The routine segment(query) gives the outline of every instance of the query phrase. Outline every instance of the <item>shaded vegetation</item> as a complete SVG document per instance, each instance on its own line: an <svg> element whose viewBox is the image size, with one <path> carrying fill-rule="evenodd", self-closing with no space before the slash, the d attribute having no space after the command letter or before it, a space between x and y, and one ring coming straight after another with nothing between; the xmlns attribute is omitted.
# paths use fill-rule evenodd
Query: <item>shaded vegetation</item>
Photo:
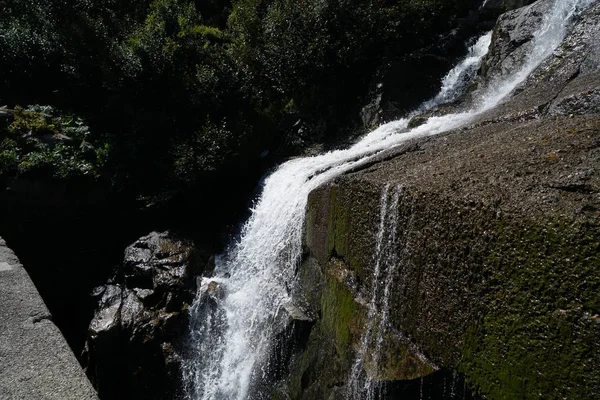
<svg viewBox="0 0 600 400"><path fill-rule="evenodd" d="M65 179L86 176L99 177L103 166L110 151L109 145L91 136L89 129L80 118L67 115L55 115L55 111L50 107L33 106L26 110L18 107L0 121L5 134L0 145L0 175L25 175L29 177L50 176L54 178Z"/></svg>
<svg viewBox="0 0 600 400"><path fill-rule="evenodd" d="M289 125L299 118L317 121L320 128L310 134L312 140L326 140L356 127L357 111L363 103L368 81L383 57L409 53L454 25L458 16L466 13L474 4L473 0L419 1L352 0L305 1L279 0L200 1L178 0L138 0L129 2L85 0L0 1L4 11L0 19L0 102L11 107L46 103L53 107L52 117L77 114L89 128L85 143L98 143L103 150L102 173L117 190L126 190L146 204L162 204L181 194L190 193L225 176L239 176L239 168L264 169L260 156L279 148ZM35 152L50 165L55 164L46 149L29 146L21 149L22 154ZM2 159L14 157L15 149L5 142ZM22 167L2 169L2 175L26 172ZM5 127L1 136L14 138L14 132L7 132ZM61 171L50 171L51 175L66 177ZM100 164L89 167L99 173ZM59 134L63 126L55 126Z"/></svg>
<svg viewBox="0 0 600 400"><path fill-rule="evenodd" d="M258 178L278 161L301 152L303 146L318 142L334 143L360 127L358 110L366 103L370 78L387 57L402 57L456 26L458 19L479 3L475 0L140 0L0 0L0 108L0 138L0 233L21 257L74 350L79 353L93 306L87 302L73 302L73 298L87 298L93 287L105 283L124 246L153 229L179 228L192 233L202 248L211 251L221 245L220 236L241 219Z"/></svg>

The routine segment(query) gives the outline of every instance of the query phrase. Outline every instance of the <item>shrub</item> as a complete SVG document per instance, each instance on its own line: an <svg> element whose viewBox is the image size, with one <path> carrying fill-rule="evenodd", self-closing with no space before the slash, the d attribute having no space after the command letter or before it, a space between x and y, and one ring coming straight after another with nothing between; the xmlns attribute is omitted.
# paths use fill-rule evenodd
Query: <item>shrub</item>
<svg viewBox="0 0 600 400"><path fill-rule="evenodd" d="M90 140L91 135L89 129L80 118L69 115L62 115L50 107L31 106L27 109L16 108L12 114L11 121L6 121L0 131L0 177L5 178L10 175L27 176L49 176L55 178L64 179L88 175L96 178L105 160L105 145Z"/></svg>

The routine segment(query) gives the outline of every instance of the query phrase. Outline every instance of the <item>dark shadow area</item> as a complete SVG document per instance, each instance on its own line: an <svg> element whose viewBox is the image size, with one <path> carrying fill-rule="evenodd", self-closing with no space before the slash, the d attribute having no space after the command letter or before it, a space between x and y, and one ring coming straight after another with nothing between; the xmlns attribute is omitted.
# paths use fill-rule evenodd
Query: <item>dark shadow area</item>
<svg viewBox="0 0 600 400"><path fill-rule="evenodd" d="M116 269L122 262L125 247L149 232L170 230L192 240L198 248L207 253L215 253L221 249L246 215L254 189L262 171L261 167L248 168L237 176L224 176L188 192L188 196L179 196L160 207L142 209L139 203L126 194L114 193L108 184L86 180L16 180L1 182L0 199L0 234L19 257L48 307L56 324L77 356L81 354L97 301L91 295L94 288L103 285L114 276Z"/></svg>
<svg viewBox="0 0 600 400"><path fill-rule="evenodd" d="M467 386L462 375L454 371L442 369L425 377L408 381L389 381L384 383L377 398L381 400L392 400L396 399L409 400L481 400L482 398L473 393Z"/></svg>

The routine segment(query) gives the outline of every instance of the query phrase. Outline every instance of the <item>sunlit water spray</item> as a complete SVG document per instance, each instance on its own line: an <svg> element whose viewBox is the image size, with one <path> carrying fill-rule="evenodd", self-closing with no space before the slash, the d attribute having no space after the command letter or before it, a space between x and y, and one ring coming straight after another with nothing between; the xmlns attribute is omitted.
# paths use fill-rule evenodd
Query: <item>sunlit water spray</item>
<svg viewBox="0 0 600 400"><path fill-rule="evenodd" d="M561 42L566 30L566 22L576 9L590 4L593 0L557 0L545 18L541 29L534 35L534 50L512 77L493 82L479 94L478 106L467 112L429 118L426 123L412 130L407 130L408 117L381 126L348 149L329 152L318 156L294 159L283 164L264 180L262 192L239 236L226 253L218 257L213 277L203 279L196 301L191 309L190 344L193 350L191 358L186 360L184 378L190 400L208 400L259 399L262 393L250 391L253 386L266 378L264 364L267 360L273 337L281 329L283 310L291 301L288 288L292 285L301 257L302 232L308 195L315 188L349 170L367 162L371 156L414 138L438 134L464 125L483 112L495 106L532 72ZM460 92L463 87L449 84L448 93L439 95L426 107L431 107L454 96L453 91ZM475 59L455 68L462 69L481 60L484 50ZM489 45L489 35L481 40L480 47L485 50Z"/></svg>

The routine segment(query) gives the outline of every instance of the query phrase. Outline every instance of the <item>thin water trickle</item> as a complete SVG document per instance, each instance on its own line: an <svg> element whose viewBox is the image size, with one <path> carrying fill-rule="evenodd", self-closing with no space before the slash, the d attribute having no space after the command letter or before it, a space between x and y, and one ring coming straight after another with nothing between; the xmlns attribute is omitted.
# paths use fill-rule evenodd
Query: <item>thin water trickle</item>
<svg viewBox="0 0 600 400"><path fill-rule="evenodd" d="M390 185L385 185L380 200L380 215L374 257L374 268L369 289L370 293L367 316L367 325L361 338L360 348L356 357L348 379L347 392L346 398L353 399L364 397L368 399L375 399L380 388L372 376L365 374L365 364L367 360L367 354L371 354L370 364L376 368L379 364L381 349L389 317L389 309L390 287L397 266L396 247L396 237L398 217L398 204L402 187L395 187L390 191Z"/></svg>
<svg viewBox="0 0 600 400"><path fill-rule="evenodd" d="M456 371L453 371L452 381L450 393L451 399L454 399L456 395L456 390L455 392L456 386L456 384L458 376Z"/></svg>
<svg viewBox="0 0 600 400"><path fill-rule="evenodd" d="M423 125L411 130L407 129L409 119L405 118L381 126L348 149L335 151L312 157L294 159L279 166L263 183L262 192L239 236L227 252L217 259L213 278L204 278L195 303L191 308L190 339L191 357L185 361L184 379L189 400L238 400L260 397L250 389L262 380L273 337L280 333L287 317L284 310L291 300L287 289L293 281L302 253L302 232L308 195L313 189L343 173L366 162L375 154L397 146L411 139L440 133L465 125L478 115L496 105L533 71L560 43L565 34L566 22L577 8L589 5L593 0L556 0L533 40L533 50L521 67L510 77L496 80L478 94L477 106L466 112L430 118ZM461 79L448 78L448 93L438 95L427 107L446 101L462 90ZM489 35L476 43L476 59L457 65L459 69L472 68L473 63L478 64L489 45Z"/></svg>

